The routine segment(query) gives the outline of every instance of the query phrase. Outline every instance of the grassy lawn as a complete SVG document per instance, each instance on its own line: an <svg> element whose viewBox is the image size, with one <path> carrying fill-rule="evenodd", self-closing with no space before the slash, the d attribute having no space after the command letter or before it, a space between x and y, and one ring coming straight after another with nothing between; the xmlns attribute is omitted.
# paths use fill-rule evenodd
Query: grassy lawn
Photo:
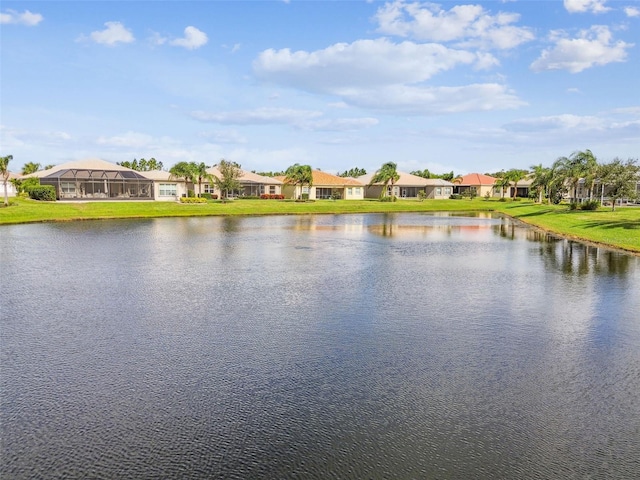
<svg viewBox="0 0 640 480"><path fill-rule="evenodd" d="M231 215L316 214L377 213L381 212L488 211L500 212L551 232L571 238L590 241L640 253L640 207L629 207L617 208L615 212L605 209L594 211L570 211L567 205L538 205L528 201L512 202L487 201L483 199L467 200L405 200L392 203L374 200L352 201L337 201L325 200L305 203L286 200L236 200L225 203L211 202L204 204L182 204L171 202L61 202L49 203L12 198L10 207L0 207L0 225L32 222L119 218L138 218Z"/></svg>

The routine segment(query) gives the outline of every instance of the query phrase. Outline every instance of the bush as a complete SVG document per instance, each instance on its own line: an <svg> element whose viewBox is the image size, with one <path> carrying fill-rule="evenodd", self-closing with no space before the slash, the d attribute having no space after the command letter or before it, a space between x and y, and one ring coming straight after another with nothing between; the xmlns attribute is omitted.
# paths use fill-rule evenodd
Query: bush
<svg viewBox="0 0 640 480"><path fill-rule="evenodd" d="M282 200L286 197L284 195L280 194L261 194L260 197L260 199L273 199Z"/></svg>
<svg viewBox="0 0 640 480"><path fill-rule="evenodd" d="M243 196L237 197L238 200L254 200L262 198L260 195L260 197L258 196L247 195Z"/></svg>
<svg viewBox="0 0 640 480"><path fill-rule="evenodd" d="M506 197L502 197L498 200L501 202L505 202L507 201Z"/></svg>
<svg viewBox="0 0 640 480"><path fill-rule="evenodd" d="M395 202L397 201L397 197L394 195L390 195L392 196L385 196L380 198L380 201L383 202Z"/></svg>
<svg viewBox="0 0 640 480"><path fill-rule="evenodd" d="M51 185L37 185L39 186L34 186L29 189L29 196L31 199L43 201L56 201L56 195L55 188Z"/></svg>
<svg viewBox="0 0 640 480"><path fill-rule="evenodd" d="M206 198L198 197L181 197L180 199L180 203L197 204L202 204L207 203L207 199Z"/></svg>
<svg viewBox="0 0 640 480"><path fill-rule="evenodd" d="M453 194L448 198L458 200L462 199L462 195L458 194Z"/></svg>
<svg viewBox="0 0 640 480"><path fill-rule="evenodd" d="M188 189L187 193L187 197L190 198L194 198L195 196L195 191L193 190Z"/></svg>
<svg viewBox="0 0 640 480"><path fill-rule="evenodd" d="M589 200L584 202L580 205L580 209L582 210L586 210L593 211L598 209L599 205L599 201L597 200Z"/></svg>
<svg viewBox="0 0 640 480"><path fill-rule="evenodd" d="M577 210L578 208L578 203L574 201L572 201L569 205L569 210Z"/></svg>

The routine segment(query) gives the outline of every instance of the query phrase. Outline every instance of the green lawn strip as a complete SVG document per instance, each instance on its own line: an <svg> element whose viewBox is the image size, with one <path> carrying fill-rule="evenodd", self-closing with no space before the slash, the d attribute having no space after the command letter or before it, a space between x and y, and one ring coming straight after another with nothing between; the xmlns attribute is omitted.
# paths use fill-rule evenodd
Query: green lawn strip
<svg viewBox="0 0 640 480"><path fill-rule="evenodd" d="M0 224L9 224L35 222L119 218L140 218L229 215L311 214L369 213L388 212L479 211L490 211L494 208L487 202L463 200L436 200L420 202L415 200L409 200L393 202L382 202L375 200L351 201L341 201L321 200L313 202L304 202L268 200L235 200L224 203L215 201L204 204L182 204L174 202L63 202L47 203L24 199L12 199L9 207L0 209Z"/></svg>
<svg viewBox="0 0 640 480"><path fill-rule="evenodd" d="M613 212L609 209L601 209L594 211L569 210L568 205L540 205L527 201L511 202L487 201L483 199L467 200L400 200L396 202L382 202L375 200L351 201L340 200L336 201L326 200L303 202L268 200L236 200L223 203L214 201L203 204L182 204L174 202L60 202L50 203L12 197L10 207L0 207L0 225L35 222L120 218L140 218L245 215L275 215L421 212L449 211L453 212L478 211L497 211L550 232L567 237L611 246L640 254L640 207L620 207Z"/></svg>
<svg viewBox="0 0 640 480"><path fill-rule="evenodd" d="M619 207L613 212L609 209L603 208L593 211L569 210L568 205L539 205L529 202L496 202L496 210L512 217L550 232L574 239L583 240L599 244L607 245L633 252L640 253L640 207Z"/></svg>

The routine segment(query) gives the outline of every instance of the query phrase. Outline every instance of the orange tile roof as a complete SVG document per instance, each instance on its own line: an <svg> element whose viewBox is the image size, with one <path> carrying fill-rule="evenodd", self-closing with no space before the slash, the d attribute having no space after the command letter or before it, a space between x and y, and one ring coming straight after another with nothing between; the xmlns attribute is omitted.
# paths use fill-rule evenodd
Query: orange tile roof
<svg viewBox="0 0 640 480"><path fill-rule="evenodd" d="M363 186L364 184L357 180L347 177L342 177L318 170L312 170L312 178L313 186ZM276 178L287 184L284 176L277 176Z"/></svg>
<svg viewBox="0 0 640 480"><path fill-rule="evenodd" d="M460 185L493 185L497 179L493 177L487 175L476 173L472 173L462 177L453 183Z"/></svg>

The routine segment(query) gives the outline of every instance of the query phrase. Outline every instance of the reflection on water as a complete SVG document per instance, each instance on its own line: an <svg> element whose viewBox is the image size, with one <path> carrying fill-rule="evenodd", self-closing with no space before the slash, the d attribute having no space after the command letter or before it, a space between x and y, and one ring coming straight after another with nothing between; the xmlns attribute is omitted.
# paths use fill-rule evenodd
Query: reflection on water
<svg viewBox="0 0 640 480"><path fill-rule="evenodd" d="M640 472L640 318L640 258L555 238L491 214L474 215L430 214L346 215L166 219L10 226L0 229L0 323L2 446L0 478L633 478Z"/></svg>

